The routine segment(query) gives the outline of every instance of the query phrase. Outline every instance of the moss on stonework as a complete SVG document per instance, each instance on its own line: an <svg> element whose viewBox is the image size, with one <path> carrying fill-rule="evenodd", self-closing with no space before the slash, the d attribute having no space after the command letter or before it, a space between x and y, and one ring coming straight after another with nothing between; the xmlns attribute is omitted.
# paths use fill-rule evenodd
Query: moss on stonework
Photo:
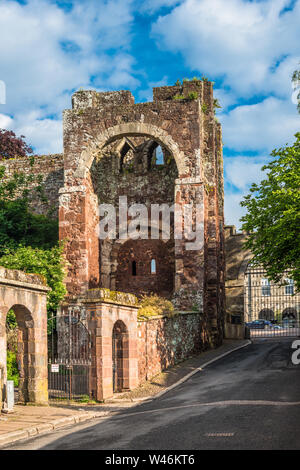
<svg viewBox="0 0 300 470"><path fill-rule="evenodd" d="M175 315L174 307L172 303L166 299L154 294L147 296L143 296L140 303L140 307L138 311L138 319L145 319L153 317L162 315L166 316L171 317Z"/></svg>
<svg viewBox="0 0 300 470"><path fill-rule="evenodd" d="M113 291L109 289L105 288L96 288L94 289L89 289L88 292L88 297L94 299L106 300L109 301L117 303L122 304L133 306L137 306L138 304L138 300L136 296L132 294L123 292Z"/></svg>

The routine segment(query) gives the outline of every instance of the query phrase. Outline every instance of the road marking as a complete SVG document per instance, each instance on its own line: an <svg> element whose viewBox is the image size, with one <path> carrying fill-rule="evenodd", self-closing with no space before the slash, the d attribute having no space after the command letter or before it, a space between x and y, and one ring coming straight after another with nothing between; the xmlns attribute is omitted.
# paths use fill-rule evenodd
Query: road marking
<svg viewBox="0 0 300 470"><path fill-rule="evenodd" d="M227 433L222 432L224 433L218 432L220 433L205 433L204 436L207 437L233 437L235 433L231 433L227 432Z"/></svg>
<svg viewBox="0 0 300 470"><path fill-rule="evenodd" d="M210 407L233 406L300 406L300 401L294 402L273 401L261 400L226 400L228 401L209 402L203 403L199 402L186 405L175 406L148 410L140 411L125 414L114 414L111 418L121 418L133 416L143 414L149 414L157 412L162 412L182 409L196 407Z"/></svg>

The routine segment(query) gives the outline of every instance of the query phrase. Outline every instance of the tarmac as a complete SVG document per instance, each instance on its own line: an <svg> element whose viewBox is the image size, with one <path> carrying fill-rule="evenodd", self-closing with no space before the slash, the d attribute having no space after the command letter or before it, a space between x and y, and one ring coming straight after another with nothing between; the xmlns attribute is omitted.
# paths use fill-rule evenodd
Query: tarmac
<svg viewBox="0 0 300 470"><path fill-rule="evenodd" d="M130 408L163 395L185 381L208 365L220 359L238 349L245 347L252 342L248 340L225 340L219 348L206 351L183 362L161 373L133 391L119 394L102 403L83 403L53 404L46 406L23 405L19 404L15 405L13 413L6 414L0 413L0 448L7 445L26 439L51 432L60 428L71 426L98 418L108 417L125 408Z"/></svg>

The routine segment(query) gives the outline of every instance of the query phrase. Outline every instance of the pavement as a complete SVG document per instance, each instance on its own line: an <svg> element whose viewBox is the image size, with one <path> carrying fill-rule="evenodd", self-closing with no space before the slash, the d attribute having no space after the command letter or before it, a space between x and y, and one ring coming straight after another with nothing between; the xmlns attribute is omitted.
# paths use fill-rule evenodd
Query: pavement
<svg viewBox="0 0 300 470"><path fill-rule="evenodd" d="M185 361L163 372L133 391L117 395L112 399L100 404L73 404L52 406L15 405L13 414L0 414L0 449L8 445L54 432L65 428L74 429L80 424L98 419L102 420L118 414L127 409L137 406L142 403L146 403L162 396L189 379L195 374L213 362L217 361L236 350L251 344L249 340L225 340L219 348L204 352Z"/></svg>

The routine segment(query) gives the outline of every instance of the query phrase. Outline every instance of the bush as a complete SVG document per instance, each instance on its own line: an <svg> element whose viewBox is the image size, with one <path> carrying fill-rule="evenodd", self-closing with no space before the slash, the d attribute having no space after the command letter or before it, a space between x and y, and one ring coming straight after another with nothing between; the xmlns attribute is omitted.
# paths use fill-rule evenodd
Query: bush
<svg viewBox="0 0 300 470"><path fill-rule="evenodd" d="M171 317L174 315L174 307L172 303L166 299L162 298L155 294L152 294L148 296L143 296L140 303L140 307L138 311L138 317L144 318L148 318L153 316L164 315Z"/></svg>
<svg viewBox="0 0 300 470"><path fill-rule="evenodd" d="M18 388L19 382L19 373L17 363L16 352L8 350L7 353L7 379L9 380L13 380L14 382L14 386Z"/></svg>
<svg viewBox="0 0 300 470"><path fill-rule="evenodd" d="M66 293L65 286L63 282L64 276L64 266L62 253L63 249L63 245L58 245L48 250L44 249L20 246L15 250L5 250L5 254L0 258L0 265L9 269L16 269L24 271L28 273L38 274L44 277L51 290L47 295L47 303L48 313L52 313L55 315L60 302L62 301Z"/></svg>

